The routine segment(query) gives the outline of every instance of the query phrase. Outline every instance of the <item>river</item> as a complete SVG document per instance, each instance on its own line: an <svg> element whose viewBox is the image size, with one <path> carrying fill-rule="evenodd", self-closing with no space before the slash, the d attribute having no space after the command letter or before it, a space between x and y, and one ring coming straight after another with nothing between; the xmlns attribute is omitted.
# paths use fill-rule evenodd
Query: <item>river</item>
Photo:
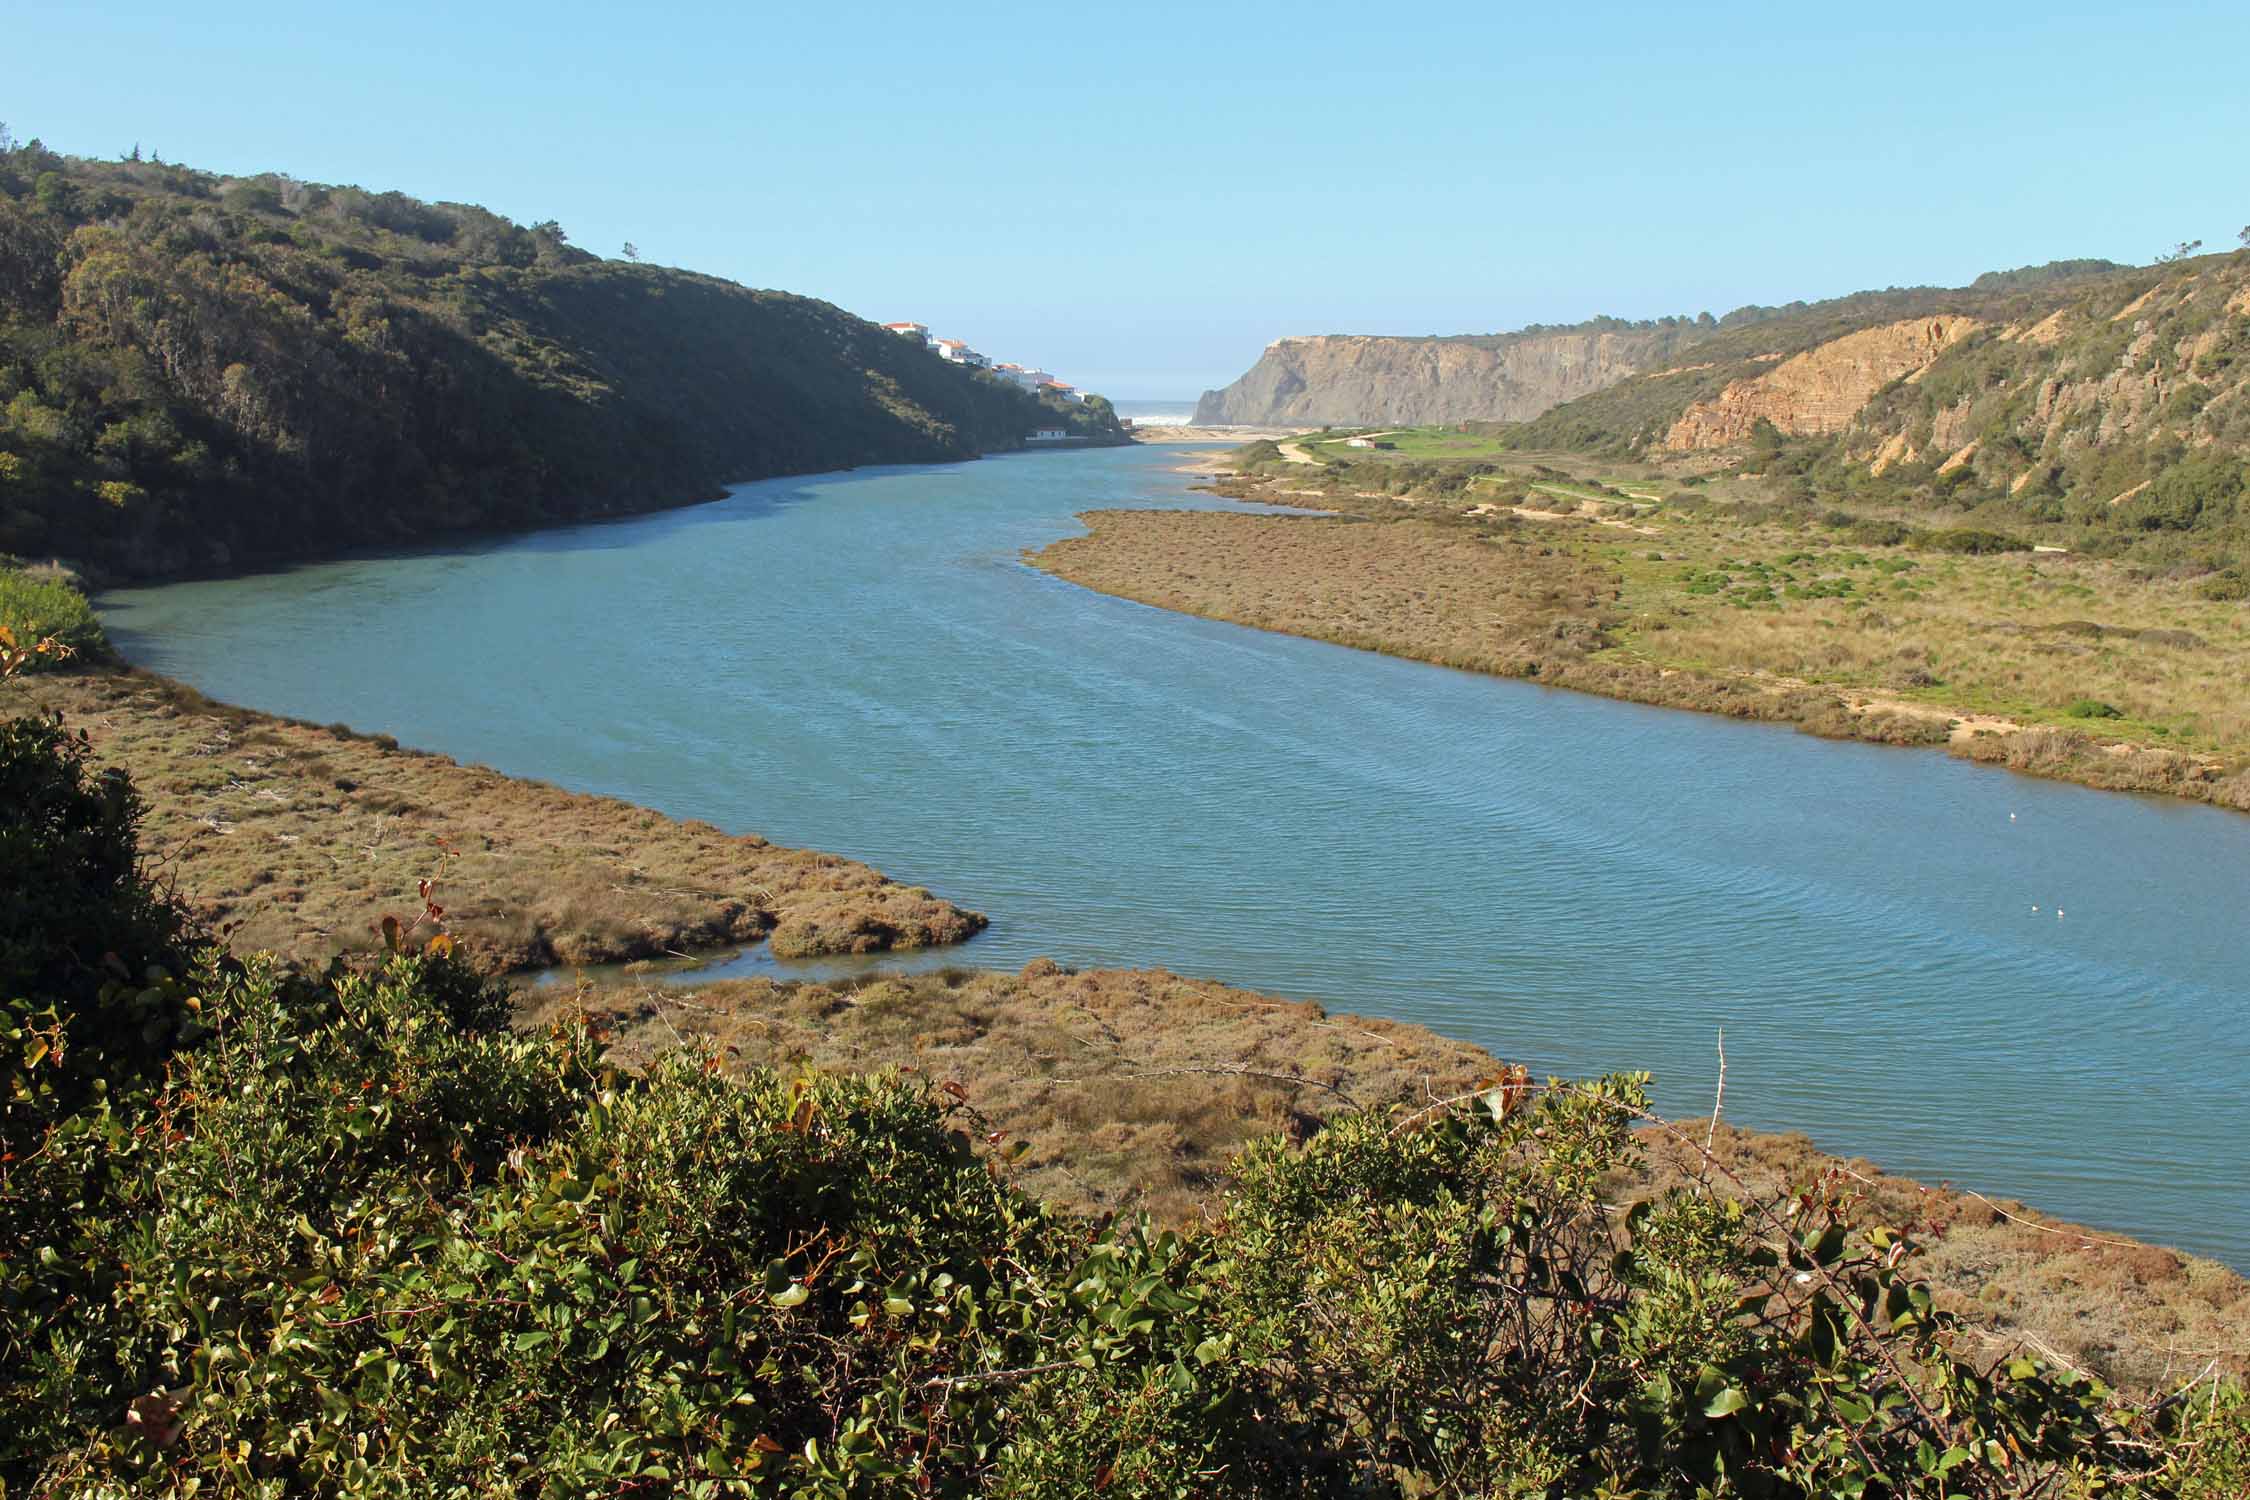
<svg viewBox="0 0 2250 1500"><path fill-rule="evenodd" d="M992 931L968 946L910 962L1013 966L1042 953L1074 965L1152 965L1419 1023L1563 1075L1646 1067L1666 1110L1708 1112L1724 1028L1728 1119L1797 1130L1898 1172L2019 1196L2048 1210L2250 1266L2250 816L2018 777L1927 752L1821 741L1777 727L1613 702L1179 616L1084 591L1022 565L1019 551L1077 531L1075 511L1112 505L1224 505L1190 490L1177 450L1120 448L743 484L722 500L644 517L105 596L104 617L129 658L244 706L390 733L412 745L848 856L992 914Z"/></svg>

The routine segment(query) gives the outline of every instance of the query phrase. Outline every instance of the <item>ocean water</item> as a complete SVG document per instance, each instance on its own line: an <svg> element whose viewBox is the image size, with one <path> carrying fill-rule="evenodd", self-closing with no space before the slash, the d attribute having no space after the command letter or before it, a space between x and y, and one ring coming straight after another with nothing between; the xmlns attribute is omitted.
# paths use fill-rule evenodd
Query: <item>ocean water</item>
<svg viewBox="0 0 2250 1500"><path fill-rule="evenodd" d="M2019 777L1933 753L1821 741L1782 729L1559 692L1181 616L1087 592L1024 566L1019 552L1079 530L1073 514L1099 505L1225 505L1190 489L1180 450L1122 448L764 481L714 502L634 519L107 596L102 609L128 656L230 702L397 735L405 743L857 858L991 914L992 931L965 947L896 963L1149 964L1428 1025L1561 1075L1650 1068L1663 1108L1707 1113L1724 1029L1729 1119L1791 1129L1899 1172L1960 1183L2250 1267L2250 955L2250 817ZM755 951L746 964L818 975L852 964L788 966Z"/></svg>
<svg viewBox="0 0 2250 1500"><path fill-rule="evenodd" d="M1197 398L1190 397L1178 400L1117 400L1112 403L1120 416L1130 418L1139 426L1181 426L1191 422Z"/></svg>

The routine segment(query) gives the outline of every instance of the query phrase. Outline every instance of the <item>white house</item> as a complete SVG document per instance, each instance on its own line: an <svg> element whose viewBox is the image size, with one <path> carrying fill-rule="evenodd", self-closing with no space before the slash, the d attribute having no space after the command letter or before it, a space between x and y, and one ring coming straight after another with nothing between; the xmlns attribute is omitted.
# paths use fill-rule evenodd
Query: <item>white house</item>
<svg viewBox="0 0 2250 1500"><path fill-rule="evenodd" d="M942 359L972 368L985 368L991 363L986 356L970 348L962 341L955 339L938 339L933 346Z"/></svg>
<svg viewBox="0 0 2250 1500"><path fill-rule="evenodd" d="M1070 435L1065 429L1055 428L1041 428L1029 435L1027 442L1051 442L1067 440Z"/></svg>
<svg viewBox="0 0 2250 1500"><path fill-rule="evenodd" d="M927 326L916 322L894 322L883 325L886 330L902 336L916 338L928 343L929 330Z"/></svg>
<svg viewBox="0 0 2250 1500"><path fill-rule="evenodd" d="M1055 395L1071 401L1077 401L1081 399L1073 386L1050 379L1039 382L1038 389L1044 394Z"/></svg>

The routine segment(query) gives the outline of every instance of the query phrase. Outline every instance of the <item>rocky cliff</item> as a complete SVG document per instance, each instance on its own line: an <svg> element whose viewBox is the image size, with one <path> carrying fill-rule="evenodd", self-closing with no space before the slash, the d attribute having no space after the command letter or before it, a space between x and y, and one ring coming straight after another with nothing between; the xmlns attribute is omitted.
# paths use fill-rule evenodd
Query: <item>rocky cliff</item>
<svg viewBox="0 0 2250 1500"><path fill-rule="evenodd" d="M1203 394L1194 416L1198 424L1440 423L1467 420L1529 420L1550 408L1667 362L1700 333L1692 323L1662 326L1532 332L1484 337L1424 338L1336 335L1288 337L1269 345L1255 367L1228 387Z"/></svg>
<svg viewBox="0 0 2250 1500"><path fill-rule="evenodd" d="M1703 450L1746 441L1759 420L1769 421L1784 434L1800 436L1835 433L1849 425L1872 396L1895 379L1913 379L1941 354L1984 325L1966 317L1933 317L1867 328L1786 358L1761 375L1729 383L1717 397L1691 404L1665 435L1663 448L1676 452Z"/></svg>
<svg viewBox="0 0 2250 1500"><path fill-rule="evenodd" d="M1965 511L1992 505L1989 518L2079 523L2131 533L2188 532L2250 558L2250 250L2137 268L2068 263L1987 278L1968 288L1879 292L1738 321L1734 314L1681 361L1618 380L1543 414L1515 432L1521 446L1651 457L1752 450L1767 422L1788 453L1760 457L1767 471L1787 475L1800 498L1856 494Z"/></svg>
<svg viewBox="0 0 2250 1500"><path fill-rule="evenodd" d="M1832 462L1904 485L1938 485L1959 499L2003 496L2045 518L2103 522L2137 531L2214 530L2250 537L2250 250L2138 272L2040 316L1969 328L1914 373L1873 393L1836 433Z"/></svg>

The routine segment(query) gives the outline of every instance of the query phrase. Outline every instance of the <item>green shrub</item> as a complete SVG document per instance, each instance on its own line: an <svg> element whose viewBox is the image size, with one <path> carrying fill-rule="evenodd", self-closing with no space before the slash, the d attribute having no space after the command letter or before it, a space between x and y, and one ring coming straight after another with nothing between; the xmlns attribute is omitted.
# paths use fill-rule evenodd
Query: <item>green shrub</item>
<svg viewBox="0 0 2250 1500"><path fill-rule="evenodd" d="M2176 1496L2178 1500L2237 1500L2250 1493L2250 1399L2241 1388L2192 1389L2184 1403L2177 1457L2168 1472L2144 1493Z"/></svg>
<svg viewBox="0 0 2250 1500"><path fill-rule="evenodd" d="M2205 600L2217 602L2233 602L2250 599L2250 574L2231 566L2199 581L2194 589L2198 597Z"/></svg>
<svg viewBox="0 0 2250 1500"><path fill-rule="evenodd" d="M2031 550L2031 543L2007 534L1971 528L1916 531L1905 538L1908 544L1926 550L1973 555L1988 555Z"/></svg>
<svg viewBox="0 0 2250 1500"><path fill-rule="evenodd" d="M106 634L84 595L64 582L39 578L14 569L0 568L0 626L6 627L21 645L28 646L44 638L52 638L81 658L103 659L110 655Z"/></svg>
<svg viewBox="0 0 2250 1500"><path fill-rule="evenodd" d="M141 804L121 774L89 772L85 742L49 719L22 717L0 724L0 1112L0 1486L12 1482L28 1460L76 1442L88 1421L118 1419L128 1378L107 1315L113 1283L101 1245L114 1233L109 1187L148 1128L147 1094L175 1046L194 1040L200 1026L177 976L186 968L183 915L142 877L134 838Z"/></svg>
<svg viewBox="0 0 2250 1500"><path fill-rule="evenodd" d="M1843 529L1848 540L1856 544L1866 546L1887 546L1905 544L1914 534L1910 528L1897 522L1874 520L1854 520Z"/></svg>
<svg viewBox="0 0 2250 1500"><path fill-rule="evenodd" d="M2100 700L2081 698L2070 703L2064 710L2066 716L2078 719L2119 719L2124 717L2123 712L2114 706Z"/></svg>
<svg viewBox="0 0 2250 1500"><path fill-rule="evenodd" d="M186 919L179 907L152 887L139 868L137 834L143 804L122 772L92 770L86 738L68 733L59 720L25 716L0 723L0 872L0 1003L48 1002L68 1011L67 1063L88 1087L97 1084L120 1066L118 1053L157 1047L162 1038L142 1038L138 1002L103 996L121 980L128 989L142 983L150 966L177 969L184 963Z"/></svg>

